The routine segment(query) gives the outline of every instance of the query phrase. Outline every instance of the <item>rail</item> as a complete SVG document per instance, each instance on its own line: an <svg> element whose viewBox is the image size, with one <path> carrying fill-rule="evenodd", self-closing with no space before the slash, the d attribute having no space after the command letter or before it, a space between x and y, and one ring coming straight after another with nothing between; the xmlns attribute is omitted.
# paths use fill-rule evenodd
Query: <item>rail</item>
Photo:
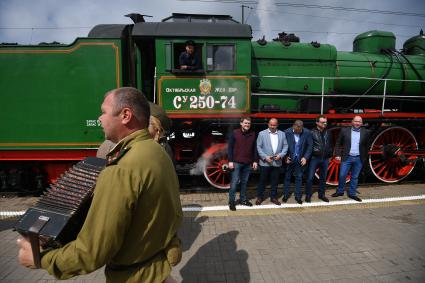
<svg viewBox="0 0 425 283"><path fill-rule="evenodd" d="M329 97L333 98L338 97L367 98L371 98L382 99L381 114L384 114L385 110L385 104L387 99L398 98L417 98L425 100L425 91L423 95L387 95L387 81L404 82L408 82L421 83L425 85L425 80L419 80L385 79L380 78L358 77L320 77L288 76L260 76L252 75L251 78L263 78L296 79L306 79L321 80L321 97L320 95L321 102L320 113L324 115L324 104L325 98ZM362 95L338 94L325 94L325 80L372 80L377 82L382 81L384 82L383 93L382 95L374 95L366 94ZM304 97L313 97L318 98L317 94L284 93L283 93L252 93L252 95L265 96L281 96Z"/></svg>

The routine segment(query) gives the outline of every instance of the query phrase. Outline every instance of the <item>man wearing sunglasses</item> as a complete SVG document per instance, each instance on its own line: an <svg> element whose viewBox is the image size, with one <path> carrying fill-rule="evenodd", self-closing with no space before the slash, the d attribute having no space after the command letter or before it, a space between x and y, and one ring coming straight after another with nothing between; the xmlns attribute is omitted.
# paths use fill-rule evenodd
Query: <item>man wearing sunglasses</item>
<svg viewBox="0 0 425 283"><path fill-rule="evenodd" d="M319 169L319 183L318 198L325 202L329 202L328 198L325 195L325 189L328 165L329 159L332 155L332 148L331 139L330 135L326 129L327 125L327 119L324 115L319 115L316 119L316 126L311 130L311 134L313 142L313 146L312 155L309 165L308 173L306 182L305 195L306 193L305 200L307 202L311 202L312 190L312 183L317 169Z"/></svg>

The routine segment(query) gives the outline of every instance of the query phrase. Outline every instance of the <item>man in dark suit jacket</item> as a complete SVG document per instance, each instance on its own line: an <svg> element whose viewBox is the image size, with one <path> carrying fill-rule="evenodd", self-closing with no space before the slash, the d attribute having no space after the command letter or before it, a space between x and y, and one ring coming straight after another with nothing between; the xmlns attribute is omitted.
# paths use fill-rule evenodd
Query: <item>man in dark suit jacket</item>
<svg viewBox="0 0 425 283"><path fill-rule="evenodd" d="M295 178L295 199L298 204L302 204L301 196L302 198L301 188L303 172L309 159L310 159L312 152L312 140L310 130L303 128L303 122L300 120L296 120L291 128L288 128L285 132L288 145L288 150L286 160L287 165L285 175L284 191L283 202L287 202L289 195L289 186L292 174L294 174Z"/></svg>
<svg viewBox="0 0 425 283"><path fill-rule="evenodd" d="M341 160L341 165L339 177L339 184L336 192L331 196L333 197L344 196L344 189L348 172L351 172L350 188L348 192L348 197L354 200L361 202L362 200L356 196L358 182L358 178L363 166L367 159L368 155L368 148L370 132L366 129L361 127L363 123L361 116L355 116L352 121L352 126L350 127L342 128L336 143L336 159Z"/></svg>

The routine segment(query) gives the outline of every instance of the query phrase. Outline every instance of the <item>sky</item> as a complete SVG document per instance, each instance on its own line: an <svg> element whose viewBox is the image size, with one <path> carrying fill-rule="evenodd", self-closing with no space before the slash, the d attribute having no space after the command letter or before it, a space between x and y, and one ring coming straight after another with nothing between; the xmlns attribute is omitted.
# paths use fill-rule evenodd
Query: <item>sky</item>
<svg viewBox="0 0 425 283"><path fill-rule="evenodd" d="M241 4L249 7L244 9L245 21L253 28L253 39L257 40L263 36L268 40L275 38L279 32L295 33L302 42L316 41L335 45L338 51L351 51L353 40L357 34L371 30L381 30L393 32L397 39L397 49L402 48L403 43L412 36L418 35L421 28L425 30L425 0L318 0L314 1L302 0L255 0L249 1L227 0L94 0L0 0L0 42L10 42L22 44L37 44L41 42L51 42L56 41L67 44L71 43L78 37L86 37L91 28L98 24L132 24L131 20L123 15L130 13L138 13L153 16L146 21L160 21L173 13L226 14L241 22L242 9ZM325 9L324 6L375 10L375 13L354 11L349 10ZM312 8L287 6L288 3L318 5L322 8ZM413 13L417 16L407 16L406 13Z"/></svg>

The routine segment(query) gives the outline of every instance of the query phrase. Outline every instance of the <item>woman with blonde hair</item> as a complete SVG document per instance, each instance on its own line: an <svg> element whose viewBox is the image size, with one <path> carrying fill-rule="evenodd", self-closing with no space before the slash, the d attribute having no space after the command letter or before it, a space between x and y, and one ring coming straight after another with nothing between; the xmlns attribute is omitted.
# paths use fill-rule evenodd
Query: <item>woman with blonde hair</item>
<svg viewBox="0 0 425 283"><path fill-rule="evenodd" d="M153 139L159 143L161 139L165 138L164 134L164 130L162 126L161 121L157 118L151 115L150 118L149 126L148 128L149 132Z"/></svg>
<svg viewBox="0 0 425 283"><path fill-rule="evenodd" d="M168 143L167 137L165 135L165 131L163 127L162 126L161 120L156 117L151 115L148 130L153 139L161 145L169 155L174 165L175 161L173 152L169 144Z"/></svg>

